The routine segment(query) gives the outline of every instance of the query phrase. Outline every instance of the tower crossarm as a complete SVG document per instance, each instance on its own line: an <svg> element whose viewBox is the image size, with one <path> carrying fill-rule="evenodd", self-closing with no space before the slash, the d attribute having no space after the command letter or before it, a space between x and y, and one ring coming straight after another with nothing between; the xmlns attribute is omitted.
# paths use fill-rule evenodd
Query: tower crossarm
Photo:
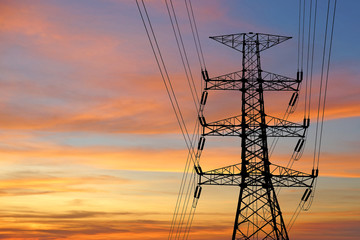
<svg viewBox="0 0 360 240"><path fill-rule="evenodd" d="M241 122L241 115L236 116L208 123L205 122L204 117L200 117L200 122L203 127L202 136L242 136L241 129L244 123L248 128L250 133L256 132L261 127L261 123L254 123L250 124ZM304 137L307 126L281 119L269 116L266 116L267 122L266 126L267 137Z"/></svg>
<svg viewBox="0 0 360 240"><path fill-rule="evenodd" d="M237 90L237 91L241 90L242 86L242 71L236 71L238 72L234 72L216 77L210 79L206 79L205 81L206 85L205 90Z"/></svg>
<svg viewBox="0 0 360 240"><path fill-rule="evenodd" d="M201 173L199 180L199 185L221 185L238 186L242 185L249 186L262 186L262 183L264 183L265 173L263 167L258 163L249 163L246 174L246 179L244 183L241 182L242 177L241 168L240 164L233 165ZM271 165L271 172L270 176L273 187L312 187L313 180L316 176L298 171L288 168L272 164Z"/></svg>
<svg viewBox="0 0 360 240"><path fill-rule="evenodd" d="M205 80L206 84L205 90L231 90L242 91L242 82L245 81L247 82L247 86L246 90L256 89L258 86L259 80L257 77L259 72L254 70L249 70L244 73L245 77L246 78L242 78L243 71L234 72ZM298 87L301 81L296 79L291 78L277 74L265 71L262 71L262 77L261 81L262 83L263 91L298 91Z"/></svg>
<svg viewBox="0 0 360 240"><path fill-rule="evenodd" d="M304 137L305 135L306 130L308 127L308 121L307 123L305 118L304 123L305 124L300 124L291 122L286 120L274 117L268 116L266 116L267 122L266 126L267 132L267 137Z"/></svg>
<svg viewBox="0 0 360 240"><path fill-rule="evenodd" d="M317 177L313 174L309 174L298 171L288 168L277 165L272 164L272 169L271 176L272 182L275 187L311 187L313 182L313 179Z"/></svg>
<svg viewBox="0 0 360 240"><path fill-rule="evenodd" d="M199 184L202 185L223 185L240 186L241 182L241 164L235 164L237 165L233 165L201 173L199 179Z"/></svg>
<svg viewBox="0 0 360 240"><path fill-rule="evenodd" d="M264 91L298 91L299 83L300 85L300 80L295 79L284 76L277 74L265 71L262 71L262 80L263 86L262 86Z"/></svg>
<svg viewBox="0 0 360 240"><path fill-rule="evenodd" d="M207 124L206 122L200 121L200 122L203 127L203 136L240 136L241 134L241 115L237 115L239 116L236 116L224 119Z"/></svg>
<svg viewBox="0 0 360 240"><path fill-rule="evenodd" d="M249 33L230 34L228 35L215 36L209 37L212 39L234 49L241 52L244 52L243 44L246 43L246 49L255 49L258 43L258 51L260 52L283 42L291 38L291 37L275 35L259 33L253 33L251 32Z"/></svg>

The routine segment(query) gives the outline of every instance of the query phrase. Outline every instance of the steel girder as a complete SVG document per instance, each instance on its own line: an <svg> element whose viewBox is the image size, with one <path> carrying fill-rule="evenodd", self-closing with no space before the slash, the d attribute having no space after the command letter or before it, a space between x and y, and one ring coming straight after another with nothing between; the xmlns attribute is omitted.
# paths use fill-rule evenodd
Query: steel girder
<svg viewBox="0 0 360 240"><path fill-rule="evenodd" d="M239 71L231 73L205 80L206 85L205 90L228 90L245 91L256 87L258 82L257 76L259 71L249 70L245 72L245 78L243 78L243 71ZM298 89L300 82L298 79L293 79L288 77L273 73L262 70L262 75L263 91L298 91ZM247 89L242 89L242 82L247 80Z"/></svg>
<svg viewBox="0 0 360 240"><path fill-rule="evenodd" d="M220 185L241 186L241 185L262 187L263 185L260 183L264 182L264 178L267 173L266 173L263 165L259 163L250 163L247 168L245 182L242 182L241 169L241 164L238 164L216 169L210 171L202 172L199 179L199 185ZM273 164L270 164L270 176L272 183L274 187L310 187L313 180L316 176L298 171L288 168Z"/></svg>
<svg viewBox="0 0 360 240"><path fill-rule="evenodd" d="M204 122L200 122L203 127L202 136L233 136L242 137L242 133L241 131L244 124L248 131L248 135L255 133L259 133L257 137L261 137L261 133L259 130L266 127L267 137L303 137L308 126L295 123L278 118L266 115L266 124L264 125L254 120L256 116L248 116L248 121L244 123L241 120L241 115L236 116L208 123Z"/></svg>

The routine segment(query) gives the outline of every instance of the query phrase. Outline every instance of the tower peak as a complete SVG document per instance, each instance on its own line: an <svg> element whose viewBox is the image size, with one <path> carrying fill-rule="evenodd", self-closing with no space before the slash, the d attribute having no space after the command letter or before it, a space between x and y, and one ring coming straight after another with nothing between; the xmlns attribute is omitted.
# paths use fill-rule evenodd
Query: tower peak
<svg viewBox="0 0 360 240"><path fill-rule="evenodd" d="M256 33L251 32L247 33L242 33L225 35L215 36L209 37L212 39L223 44L236 50L242 52L244 51L244 45L248 47L255 47L256 44L259 44L259 51L262 51L281 43L289 39L291 39L291 37L276 35L260 33Z"/></svg>

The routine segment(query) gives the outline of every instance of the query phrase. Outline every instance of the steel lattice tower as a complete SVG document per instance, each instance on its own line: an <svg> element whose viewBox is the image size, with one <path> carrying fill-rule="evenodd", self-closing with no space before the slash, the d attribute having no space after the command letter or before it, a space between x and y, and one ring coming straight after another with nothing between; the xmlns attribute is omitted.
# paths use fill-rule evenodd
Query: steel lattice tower
<svg viewBox="0 0 360 240"><path fill-rule="evenodd" d="M203 171L198 163L195 167L198 176L198 185L195 191L195 202L199 197L203 185L226 185L239 186L240 190L236 213L232 239L289 239L275 191L275 187L305 187L310 189L313 181L317 173L308 174L273 164L269 160L267 137L295 137L304 138L306 130L309 125L309 120L305 118L303 124L294 123L278 118L269 116L265 113L264 96L264 91L290 91L297 94L302 77L298 72L297 80L262 70L260 60L260 52L290 39L289 37L249 32L245 33L217 36L211 38L242 53L242 70L217 77L209 78L206 71L202 71L205 82L205 87L202 95L199 119L202 129L202 135L199 141L196 157L198 161L204 146L206 136L236 136L241 138L241 163L209 171ZM210 90L225 90L240 91L242 102L240 115L213 122L207 123L203 114L204 107Z"/></svg>

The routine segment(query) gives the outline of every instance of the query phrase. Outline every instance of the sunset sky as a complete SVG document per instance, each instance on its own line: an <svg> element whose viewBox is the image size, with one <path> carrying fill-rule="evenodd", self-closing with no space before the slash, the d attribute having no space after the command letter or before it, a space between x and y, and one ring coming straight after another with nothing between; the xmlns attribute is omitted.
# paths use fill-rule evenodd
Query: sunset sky
<svg viewBox="0 0 360 240"><path fill-rule="evenodd" d="M0 239L124 240L141 239L167 239L168 232L187 155L187 150L163 84L134 0L0 0L0 229ZM320 167L320 176L314 202L310 210L301 214L289 234L292 240L356 240L360 234L360 140L360 45L359 16L360 0L338 1ZM294 38L261 53L264 70L292 77L296 77L297 65L298 1L280 0L192 0L205 58L210 77L240 70L242 55L208 38L210 36L251 31L289 36ZM198 204L190 240L211 240L230 239L239 188L220 188L208 186L204 188ZM164 2L160 0L146 0L148 10L189 130L193 128L196 116ZM204 153L204 168L224 166L240 158L239 139L220 139L205 146ZM201 76L185 8L184 1L174 0L196 84L200 86ZM209 118L217 119L238 114L240 99L219 94L209 99ZM281 193L280 202L287 223L304 191L289 189ZM273 116L281 117L289 101L289 94L277 93L266 99L266 110ZM313 123L303 158L294 164L294 169L311 172L314 138ZM283 165L291 155L295 142L281 141L270 161ZM319 0L319 40L323 34L327 0ZM318 88L322 41L316 44L315 84L314 93ZM302 122L303 98L292 120ZM311 121L316 122L314 109Z"/></svg>

